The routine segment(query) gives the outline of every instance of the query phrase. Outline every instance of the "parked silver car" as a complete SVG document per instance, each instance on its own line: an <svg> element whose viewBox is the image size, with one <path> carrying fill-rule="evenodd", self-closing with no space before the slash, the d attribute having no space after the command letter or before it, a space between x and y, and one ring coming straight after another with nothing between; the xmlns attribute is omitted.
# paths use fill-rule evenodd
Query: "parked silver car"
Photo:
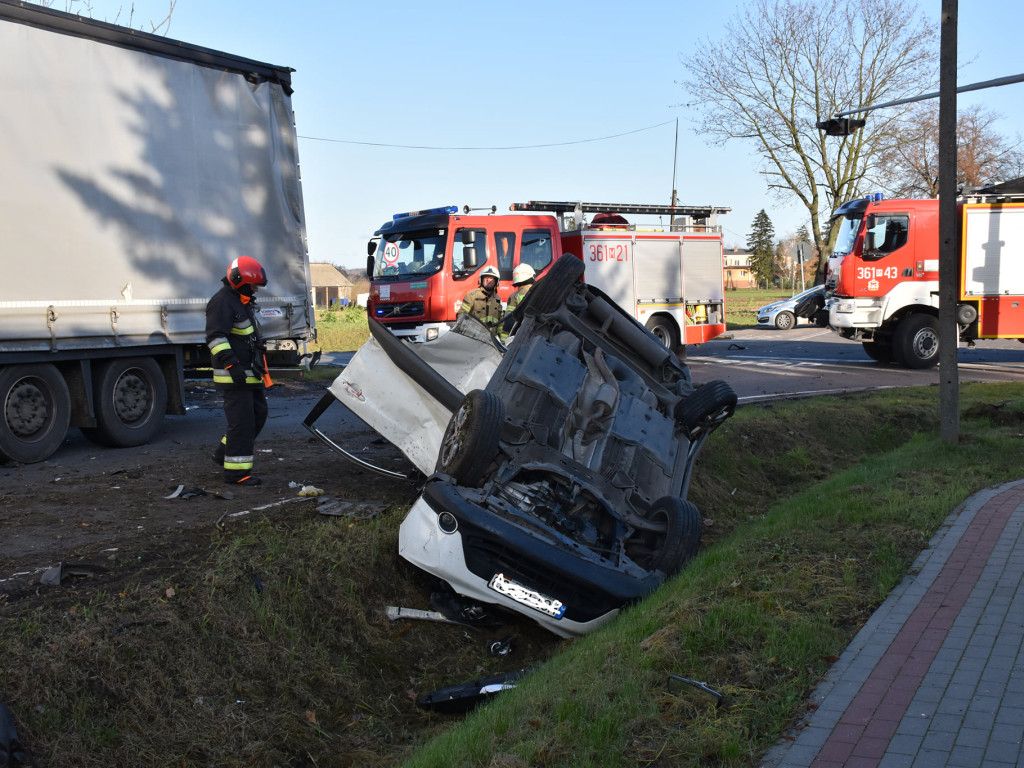
<svg viewBox="0 0 1024 768"><path fill-rule="evenodd" d="M781 330L787 330L795 326L802 317L820 327L828 326L828 312L825 306L825 286L819 285L806 290L790 298L763 306L757 311L757 321L759 326L773 326Z"/></svg>
<svg viewBox="0 0 1024 768"><path fill-rule="evenodd" d="M400 526L398 554L471 600L521 613L562 637L582 634L606 622L623 606L651 592L698 551L703 519L694 505L685 499L695 459L710 434L733 413L737 396L724 380L693 387L688 369L659 340L595 288L582 282L583 262L569 255L558 260L513 314L513 339L505 351L476 319L467 316L435 341L413 345L399 340L371 318L371 336L304 424L337 449L312 423L337 399L398 447L425 476L419 497Z"/></svg>

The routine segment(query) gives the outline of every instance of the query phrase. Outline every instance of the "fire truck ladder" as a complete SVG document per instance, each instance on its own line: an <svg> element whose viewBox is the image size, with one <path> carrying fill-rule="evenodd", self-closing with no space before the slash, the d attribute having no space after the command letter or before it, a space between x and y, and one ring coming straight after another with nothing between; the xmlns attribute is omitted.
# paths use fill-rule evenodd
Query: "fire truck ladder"
<svg viewBox="0 0 1024 768"><path fill-rule="evenodd" d="M558 214L560 227L564 227L564 214L573 214L578 228L584 213L603 213L670 216L674 222L675 217L688 217L683 220L691 220L705 224L716 225L717 215L730 212L732 208L712 206L683 206L675 205L602 203L582 202L531 201L524 203L514 203L510 205L510 211L533 212L549 212Z"/></svg>

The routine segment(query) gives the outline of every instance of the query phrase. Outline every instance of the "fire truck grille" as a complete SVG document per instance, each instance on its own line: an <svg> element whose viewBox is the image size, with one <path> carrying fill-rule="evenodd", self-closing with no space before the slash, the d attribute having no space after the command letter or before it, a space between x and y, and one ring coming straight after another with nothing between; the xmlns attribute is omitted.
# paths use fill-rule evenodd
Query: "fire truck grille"
<svg viewBox="0 0 1024 768"><path fill-rule="evenodd" d="M420 316L424 314L424 304L421 300L414 302L407 302L378 304L375 308L375 317L378 319L393 319L415 317Z"/></svg>

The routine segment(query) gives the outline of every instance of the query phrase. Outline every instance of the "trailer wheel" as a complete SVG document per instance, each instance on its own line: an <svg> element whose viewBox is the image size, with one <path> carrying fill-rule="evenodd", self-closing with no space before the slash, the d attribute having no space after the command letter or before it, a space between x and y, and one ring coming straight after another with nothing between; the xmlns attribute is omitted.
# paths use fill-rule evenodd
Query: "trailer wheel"
<svg viewBox="0 0 1024 768"><path fill-rule="evenodd" d="M938 364L939 337L936 319L926 314L912 314L902 320L896 328L893 337L893 349L894 359L908 368L924 369Z"/></svg>
<svg viewBox="0 0 1024 768"><path fill-rule="evenodd" d="M702 431L712 431L732 415L738 400L736 393L726 381L716 380L707 383L694 390L692 394L680 401L675 408L674 417L692 441Z"/></svg>
<svg viewBox="0 0 1024 768"><path fill-rule="evenodd" d="M523 304L523 312L532 316L550 313L558 309L583 275L585 267L581 260L570 254L565 254L556 261L547 272L526 295Z"/></svg>
<svg viewBox="0 0 1024 768"><path fill-rule="evenodd" d="M114 358L100 368L94 384L97 426L93 428L81 428L82 433L90 440L102 446L122 448L141 445L150 441L161 427L167 403L167 386L159 366L153 358Z"/></svg>
<svg viewBox="0 0 1024 768"><path fill-rule="evenodd" d="M638 565L648 571L658 570L670 576L679 571L698 551L702 534L702 517L694 504L676 497L665 496L656 501L648 519L653 524L651 528L639 529L625 541L627 555Z"/></svg>
<svg viewBox="0 0 1024 768"><path fill-rule="evenodd" d="M485 472L498 452L501 429L504 421L504 407L502 402L495 394L482 390L473 390L466 397L460 407L452 417L443 436L435 470L450 475L457 484L470 487L479 487L483 484Z"/></svg>
<svg viewBox="0 0 1024 768"><path fill-rule="evenodd" d="M54 453L64 440L70 422L71 408L70 394L66 382L53 364L9 366L0 370L0 460L30 463L42 461Z"/></svg>
<svg viewBox="0 0 1024 768"><path fill-rule="evenodd" d="M646 322L646 328L666 347L672 352L679 346L678 331L673 320L664 315L654 315Z"/></svg>

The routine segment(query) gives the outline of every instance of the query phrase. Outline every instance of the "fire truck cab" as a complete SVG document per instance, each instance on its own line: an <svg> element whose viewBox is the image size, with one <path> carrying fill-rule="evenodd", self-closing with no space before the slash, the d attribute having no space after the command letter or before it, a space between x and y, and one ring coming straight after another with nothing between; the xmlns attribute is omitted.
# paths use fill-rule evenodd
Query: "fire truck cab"
<svg viewBox="0 0 1024 768"><path fill-rule="evenodd" d="M396 336L411 341L431 341L447 331L454 320L465 295L479 284L479 272L485 266L494 266L500 274L498 294L505 303L513 292L512 272L520 263L529 264L540 278L559 254L557 221L551 216L496 216L460 214L454 205L396 215L376 231L368 246L367 273L372 283L367 307L369 316L385 324Z"/></svg>

